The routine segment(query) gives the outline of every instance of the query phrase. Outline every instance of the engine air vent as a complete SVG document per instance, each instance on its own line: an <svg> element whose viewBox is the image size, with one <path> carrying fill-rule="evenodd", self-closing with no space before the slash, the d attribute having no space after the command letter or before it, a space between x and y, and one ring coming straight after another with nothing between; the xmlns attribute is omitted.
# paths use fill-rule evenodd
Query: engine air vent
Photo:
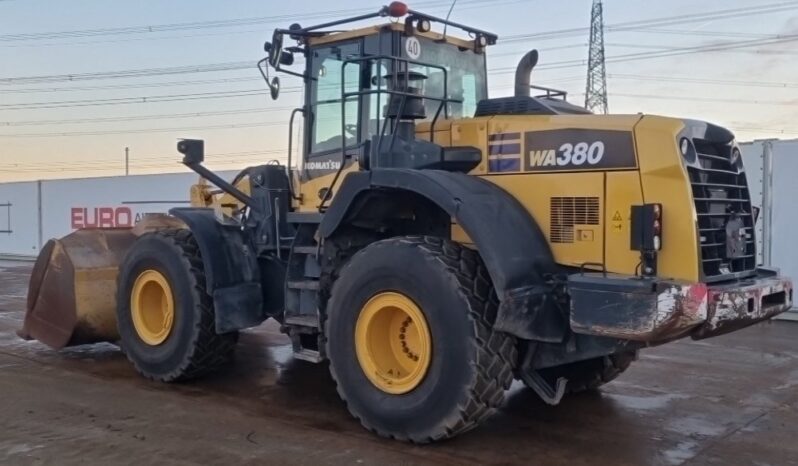
<svg viewBox="0 0 798 466"><path fill-rule="evenodd" d="M552 197L550 204L550 216L551 220L550 235L550 239L552 243L573 243L575 240L575 225L600 225L599 204L599 197Z"/></svg>

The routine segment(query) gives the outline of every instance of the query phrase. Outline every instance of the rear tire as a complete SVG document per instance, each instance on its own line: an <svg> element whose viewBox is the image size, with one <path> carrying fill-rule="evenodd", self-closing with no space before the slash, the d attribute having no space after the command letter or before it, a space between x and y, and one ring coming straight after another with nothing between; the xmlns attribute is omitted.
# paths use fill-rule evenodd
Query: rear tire
<svg viewBox="0 0 798 466"><path fill-rule="evenodd" d="M600 387L614 380L627 370L631 364L637 357L637 351L628 351L603 357L596 358L543 369L539 370L540 375L545 379L553 383L559 378L568 378L565 394L574 394L596 390Z"/></svg>
<svg viewBox="0 0 798 466"><path fill-rule="evenodd" d="M139 373L149 379L164 382L175 382L193 379L219 369L231 358L238 337L237 332L220 335L215 332L215 314L212 297L207 293L204 267L197 244L190 230L183 229L159 231L142 235L127 254L121 266L117 284L117 322L122 348ZM161 306L169 317L163 319L163 329L155 325L156 331L148 331L147 323L161 319L160 309L150 313L147 308L158 307L167 301L171 302L172 313L166 312L167 304ZM156 293L142 294L141 280L153 277L151 283L143 286L156 287ZM166 282L160 285L164 292L158 292L159 282Z"/></svg>
<svg viewBox="0 0 798 466"><path fill-rule="evenodd" d="M449 438L473 428L490 416L503 401L504 391L510 386L516 355L515 340L510 336L492 329L499 303L479 254L450 241L429 237L400 237L376 242L357 253L343 268L332 289L325 329L330 369L339 393L351 412L366 428L384 437L420 443ZM375 382L375 376L365 374L369 364L362 363L363 341L377 348L373 352L379 360L391 347L400 348L399 355L420 361L422 376L415 380L411 369L408 383L400 380L394 385ZM391 324L375 324L386 338L364 339L359 327L381 299L391 310L396 296L414 322L401 325L399 340L380 346L396 327ZM428 334L428 343L418 344L421 334ZM427 354L422 348L431 348Z"/></svg>

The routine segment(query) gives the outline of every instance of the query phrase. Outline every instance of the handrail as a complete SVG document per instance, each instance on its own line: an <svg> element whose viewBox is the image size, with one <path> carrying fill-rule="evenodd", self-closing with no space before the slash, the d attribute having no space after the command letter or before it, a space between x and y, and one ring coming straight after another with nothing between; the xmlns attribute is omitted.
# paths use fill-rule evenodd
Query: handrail
<svg viewBox="0 0 798 466"><path fill-rule="evenodd" d="M288 146L287 169L289 192L292 198L297 201L301 200L301 196L297 196L294 192L292 170L292 158L293 128L295 116L297 113L301 113L305 114L305 107L300 108L295 108L291 113L289 121L289 139Z"/></svg>
<svg viewBox="0 0 798 466"><path fill-rule="evenodd" d="M401 101L397 112L400 116L404 110L408 97L419 98L440 103L430 126L430 131L434 139L435 126L443 109L445 117L448 118L447 103L463 103L461 99L448 99L448 71L444 66L388 55L375 55L349 58L343 61L341 68L341 133L342 137L341 162L331 183L327 189L318 207L319 211L323 210L326 202L332 198L334 189L346 164L348 154L346 136L346 104L351 98L356 97L360 98L367 95L377 95L377 108L379 109L380 95L401 96ZM382 90L382 79L377 79L377 89L362 89L352 92L346 92L346 66L350 64L359 64L364 61L377 63L377 70L381 69L382 62L388 60L391 64L393 83L398 81L400 72L404 74L405 81L409 83L410 65L436 69L440 70L443 74L443 97L438 97L414 94L409 92L386 89ZM380 152L388 123L387 120L378 130L380 137L376 153ZM393 148L400 118L396 118L392 128L390 146L389 148ZM359 149L364 146L366 142L359 142L351 148ZM358 132L356 136L359 140L363 130L358 124ZM357 79L361 79L360 72Z"/></svg>

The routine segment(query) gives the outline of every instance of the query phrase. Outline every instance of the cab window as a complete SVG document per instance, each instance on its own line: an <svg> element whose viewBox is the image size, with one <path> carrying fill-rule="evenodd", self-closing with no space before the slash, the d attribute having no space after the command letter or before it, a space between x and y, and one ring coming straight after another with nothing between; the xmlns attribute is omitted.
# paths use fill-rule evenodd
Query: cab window
<svg viewBox="0 0 798 466"><path fill-rule="evenodd" d="M339 44L313 49L311 56L311 68L314 79L311 84L312 120L311 124L310 153L321 153L341 149L345 141L347 147L356 145L359 109L359 98L347 99L344 117L342 110L342 77L347 92L356 92L360 87L360 65L356 63L343 64L348 59L360 56L360 42L345 44ZM342 135L342 117L345 121L346 129Z"/></svg>

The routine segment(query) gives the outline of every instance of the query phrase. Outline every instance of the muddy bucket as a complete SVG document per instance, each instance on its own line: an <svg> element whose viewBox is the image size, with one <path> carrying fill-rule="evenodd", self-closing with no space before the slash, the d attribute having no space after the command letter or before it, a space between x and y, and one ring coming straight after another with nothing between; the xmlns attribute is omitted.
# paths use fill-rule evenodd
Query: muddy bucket
<svg viewBox="0 0 798 466"><path fill-rule="evenodd" d="M137 237L131 229L90 229L77 231L63 238L50 240L43 248L34 266L30 280L24 326L18 335L27 339L36 339L56 349L74 345L118 340L116 321L116 282L119 265Z"/></svg>

